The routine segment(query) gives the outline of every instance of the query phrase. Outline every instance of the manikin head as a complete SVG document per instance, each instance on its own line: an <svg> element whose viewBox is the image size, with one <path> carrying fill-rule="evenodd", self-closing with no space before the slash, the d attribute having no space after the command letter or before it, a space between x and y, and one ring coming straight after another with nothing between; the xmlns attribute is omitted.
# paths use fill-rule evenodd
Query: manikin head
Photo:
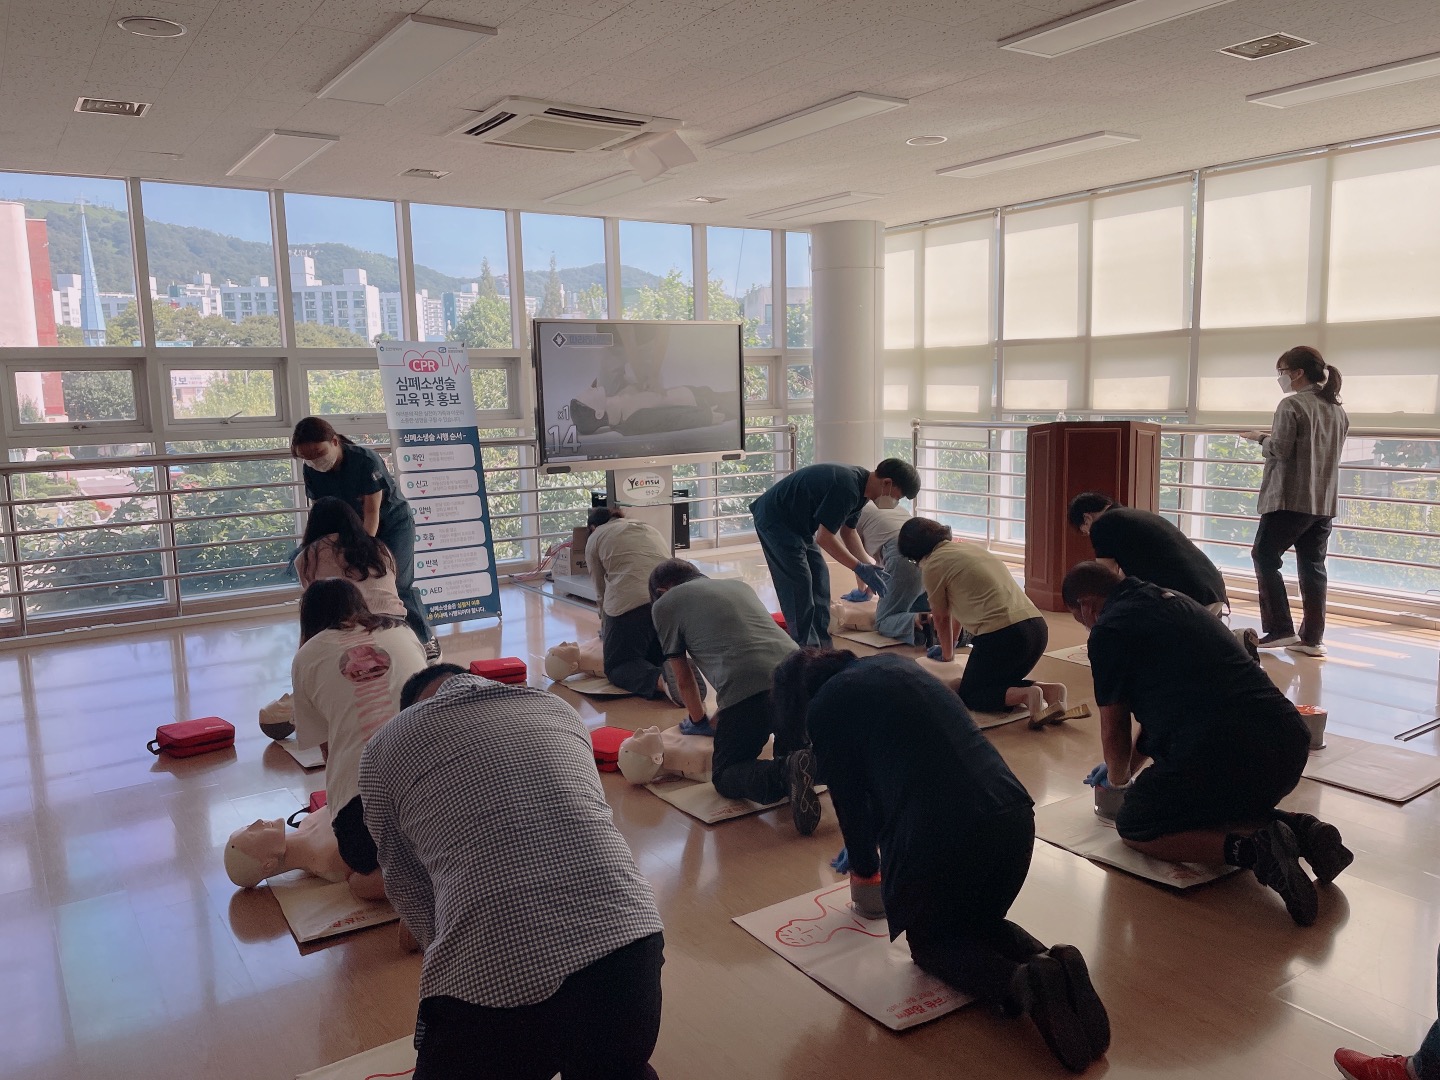
<svg viewBox="0 0 1440 1080"><path fill-rule="evenodd" d="M641 785L651 782L660 772L664 762L664 747L659 727L651 727L639 731L621 743L618 753L618 766L625 779L632 784Z"/></svg>
<svg viewBox="0 0 1440 1080"><path fill-rule="evenodd" d="M224 863L227 875L235 885L245 888L255 888L267 878L283 869L287 843L283 819L269 821L258 820L231 834L224 853Z"/></svg>
<svg viewBox="0 0 1440 1080"><path fill-rule="evenodd" d="M544 662L544 670L547 678L555 682L563 681L580 670L580 645L575 642L563 642L548 649Z"/></svg>
<svg viewBox="0 0 1440 1080"><path fill-rule="evenodd" d="M1067 518L1072 528L1088 536L1093 522L1102 514L1117 505L1113 499L1101 492L1088 491L1075 496L1068 505Z"/></svg>
<svg viewBox="0 0 1440 1080"><path fill-rule="evenodd" d="M1096 561L1086 561L1078 564L1068 572L1062 584L1062 599L1076 620L1088 629L1092 629L1114 590L1123 580L1123 575L1106 564Z"/></svg>

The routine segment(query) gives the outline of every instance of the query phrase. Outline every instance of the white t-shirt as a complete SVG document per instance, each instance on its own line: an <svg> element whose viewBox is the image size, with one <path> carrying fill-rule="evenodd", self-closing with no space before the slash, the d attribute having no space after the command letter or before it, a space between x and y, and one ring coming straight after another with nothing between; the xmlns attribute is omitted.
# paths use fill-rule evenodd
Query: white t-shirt
<svg viewBox="0 0 1440 1080"><path fill-rule="evenodd" d="M328 742L326 777L327 803L336 814L357 795L360 755L373 733L399 712L399 696L406 679L426 666L424 651L412 629L403 625L373 632L360 629L322 631L299 648L292 663L294 719L298 744L303 750Z"/></svg>
<svg viewBox="0 0 1440 1080"><path fill-rule="evenodd" d="M865 505L860 514L856 527L863 547L874 558L878 559L885 545L896 538L901 528L912 516L909 511L900 507L880 508L872 502Z"/></svg>

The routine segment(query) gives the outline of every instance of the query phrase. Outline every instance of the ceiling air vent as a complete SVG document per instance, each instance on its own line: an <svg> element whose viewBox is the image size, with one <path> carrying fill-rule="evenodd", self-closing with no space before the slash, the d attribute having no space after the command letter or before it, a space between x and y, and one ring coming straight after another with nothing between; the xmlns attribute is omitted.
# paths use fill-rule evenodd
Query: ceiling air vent
<svg viewBox="0 0 1440 1080"><path fill-rule="evenodd" d="M643 133L672 130L682 126L677 120L521 98L509 98L476 115L450 134L497 145L565 153L607 149Z"/></svg>
<svg viewBox="0 0 1440 1080"><path fill-rule="evenodd" d="M151 103L83 97L79 97L74 111L78 113L92 113L123 116L143 116L151 106Z"/></svg>
<svg viewBox="0 0 1440 1080"><path fill-rule="evenodd" d="M1310 46L1313 42L1283 33L1279 33L1243 42L1218 50L1225 54L1252 61Z"/></svg>
<svg viewBox="0 0 1440 1080"><path fill-rule="evenodd" d="M449 170L440 170L420 168L414 168L404 171L400 175L405 177L438 180L449 175Z"/></svg>

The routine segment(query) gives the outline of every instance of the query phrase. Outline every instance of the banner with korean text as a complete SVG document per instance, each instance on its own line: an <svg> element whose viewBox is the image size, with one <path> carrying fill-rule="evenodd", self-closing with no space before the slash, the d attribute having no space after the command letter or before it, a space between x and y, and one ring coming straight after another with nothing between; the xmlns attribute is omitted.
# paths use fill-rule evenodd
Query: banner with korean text
<svg viewBox="0 0 1440 1080"><path fill-rule="evenodd" d="M459 344L380 341L377 350L398 483L415 517L414 578L430 620L439 623L500 615L500 602L474 399L466 350Z"/></svg>

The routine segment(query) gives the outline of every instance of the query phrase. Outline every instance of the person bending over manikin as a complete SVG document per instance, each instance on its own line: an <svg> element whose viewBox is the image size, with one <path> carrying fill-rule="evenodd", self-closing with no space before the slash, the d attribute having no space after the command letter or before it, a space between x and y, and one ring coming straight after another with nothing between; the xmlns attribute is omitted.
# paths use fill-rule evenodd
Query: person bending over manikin
<svg viewBox="0 0 1440 1080"><path fill-rule="evenodd" d="M698 726L706 722L702 704L688 660L693 662L715 690L717 711L712 721L715 741L711 781L723 797L771 804L789 795L793 822L800 835L811 835L820 821L821 805L814 788L813 759L807 747L777 738L772 760L758 760L776 727L771 685L775 669L796 647L745 581L709 579L692 563L674 558L657 566L648 582L654 620L666 658L685 701L690 724Z"/></svg>
<svg viewBox="0 0 1440 1080"><path fill-rule="evenodd" d="M861 510L855 529L864 550L885 573L887 584L885 595L879 598L874 613L874 630L884 636L908 643L918 643L920 630L917 615L930 610L921 573L915 564L899 554L897 540L900 529L912 516L910 511L898 506L895 499L882 497L869 503ZM874 592L857 578L857 590L841 600L857 600ZM832 623L837 614L832 604Z"/></svg>
<svg viewBox="0 0 1440 1080"><path fill-rule="evenodd" d="M618 752L618 769L629 783L640 785L683 778L703 782L711 781L715 739L711 737L684 734L677 728L662 729L654 726L639 730L621 743Z"/></svg>
<svg viewBox="0 0 1440 1080"><path fill-rule="evenodd" d="M320 747L326 761L326 787L332 827L342 856L351 869L350 887L359 898L378 899L385 895L372 839L365 825L357 780L361 752L370 738L399 711L400 693L406 679L426 666L425 649L403 619L370 613L356 584L344 578L323 578L312 583L302 595L300 607L301 646L292 663L294 721L299 748Z"/></svg>
<svg viewBox="0 0 1440 1080"><path fill-rule="evenodd" d="M640 873L606 802L586 728L573 708L550 692L493 682L443 663L412 676L402 692L403 711L374 735L361 756L359 783L367 826L374 837L389 899L422 949L414 1080L452 1080L475 1077L603 1077L607 1080L654 1080L649 1064L661 1021L662 927L650 885Z"/></svg>
<svg viewBox="0 0 1440 1080"><path fill-rule="evenodd" d="M257 821L232 833L225 848L224 863L227 875L234 884L243 888L255 888L268 878L299 869L330 882L345 881L353 876L353 872L343 859L332 827L328 805L304 816L294 834L287 834L285 820Z"/></svg>
<svg viewBox="0 0 1440 1080"><path fill-rule="evenodd" d="M1088 651L1099 709L1104 760L1086 780L1095 787L1126 790L1115 824L1120 837L1129 847L1160 860L1242 866L1280 895L1295 923L1311 926L1318 916L1318 892L1298 860L1305 859L1321 883L1329 883L1354 860L1336 828L1308 814L1283 812L1276 805L1297 786L1309 754L1309 733L1299 713L1220 621L1188 597L1091 561L1076 565L1062 582L1062 598L1076 620L1090 631ZM1139 741L1133 738L1132 718L1139 726Z"/></svg>
<svg viewBox="0 0 1440 1080"><path fill-rule="evenodd" d="M982 712L1003 712L1018 705L1028 707L1032 729L1063 722L1067 707L1067 691L1064 684L1032 681L1027 677L1048 647L1048 624L999 558L977 544L953 541L950 528L930 519L913 518L902 526L897 539L899 554L918 563L929 598L939 645L929 656L948 663L954 659L956 641L962 627L973 635L972 649L957 692L970 710Z"/></svg>
<svg viewBox="0 0 1440 1080"><path fill-rule="evenodd" d="M580 435L592 435L605 430L614 430L624 435L650 434L707 427L735 418L732 411L727 412L725 397L709 387L689 385L659 390L642 390L626 384L614 393L608 393L597 381L571 401L571 417Z"/></svg>
<svg viewBox="0 0 1440 1080"><path fill-rule="evenodd" d="M810 740L819 769L829 788L845 842L855 909L865 918L887 917L891 939L905 933L914 963L943 981L1012 1017L1029 1014L1057 1059L1078 1073L1105 1054L1110 1042L1109 1020L1078 949L1068 945L1046 946L1006 917L1028 874L1034 843L1034 815L1031 797L972 719L962 700L906 657L880 655L859 659L851 652L807 649L787 657L775 674L780 730L792 741Z"/></svg>

